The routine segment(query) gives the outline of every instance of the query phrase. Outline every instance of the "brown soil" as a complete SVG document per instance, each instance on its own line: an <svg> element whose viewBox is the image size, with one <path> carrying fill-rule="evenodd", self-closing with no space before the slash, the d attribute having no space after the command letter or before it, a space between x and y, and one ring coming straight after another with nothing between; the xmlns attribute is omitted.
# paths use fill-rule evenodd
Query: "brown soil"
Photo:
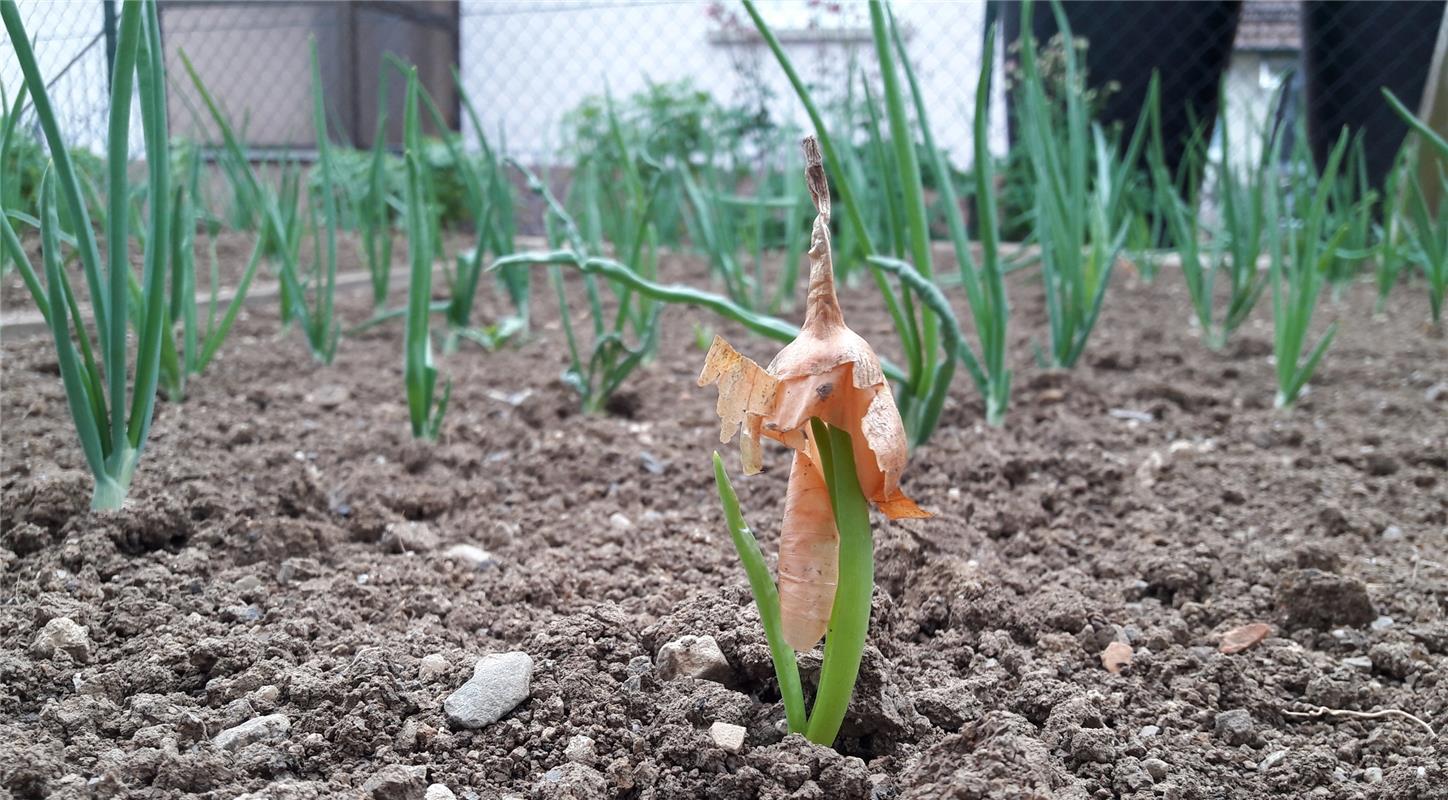
<svg viewBox="0 0 1448 800"><path fill-rule="evenodd" d="M838 753L780 733L781 708L752 600L723 528L707 460L717 444L712 391L696 390L696 326L711 326L760 359L775 348L691 309L670 309L660 356L627 383L623 416L582 417L559 379L565 352L551 301L539 290L535 336L497 354L470 349L441 361L456 384L441 443L429 448L408 439L398 324L344 340L334 366L313 364L296 331L280 333L271 307L255 307L183 406L163 403L127 509L95 515L50 348L43 338L4 342L0 487L0 797L226 797L421 796L424 783L443 783L463 798L998 798L1448 797L1448 433L1448 343L1423 336L1421 285L1400 286L1388 319L1372 319L1368 286L1323 311L1343 324L1310 394L1293 413L1274 412L1267 302L1224 354L1207 352L1186 324L1188 304L1171 273L1149 286L1122 271L1082 366L1066 374L1033 367L1032 343L1045 329L1038 287L1023 275L1013 281L1015 390L1006 428L984 429L975 391L959 380L934 440L915 454L905 485L936 518L877 528L878 606L863 678ZM481 655L518 649L536 660L530 697L496 723L477 731L451 728L441 706ZM733 668L727 683L660 677L641 660L681 634L713 635ZM735 481L767 552L772 550L786 470ZM223 752L211 740L219 731L268 713L289 718L286 736ZM32 646L48 622L63 616L88 629L89 647L46 653ZM857 329L884 342L890 334L877 300L863 288L843 298ZM1254 621L1273 626L1266 640L1231 656L1217 650L1226 631ZM497 562L475 571L442 555L459 541L486 547ZM743 752L727 754L707 734L716 720L747 727ZM1441 733L1401 716L1296 716L1320 707L1361 712L1402 709ZM595 740L596 760L569 764L564 749L576 734ZM400 541L390 524L424 521L440 541ZM1102 667L1110 643L1129 644L1132 662L1117 674ZM670 275L703 280L700 264L673 261ZM419 667L433 653L446 660L440 674ZM389 764L425 767L412 783ZM803 659L807 683L819 661Z"/></svg>

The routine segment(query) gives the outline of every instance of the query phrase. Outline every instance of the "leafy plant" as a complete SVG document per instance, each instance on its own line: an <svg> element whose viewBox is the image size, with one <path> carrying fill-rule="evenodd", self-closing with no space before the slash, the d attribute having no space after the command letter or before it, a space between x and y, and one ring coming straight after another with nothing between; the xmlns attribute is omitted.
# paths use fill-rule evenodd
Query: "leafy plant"
<svg viewBox="0 0 1448 800"><path fill-rule="evenodd" d="M873 587L873 546L869 512L871 502L892 519L928 517L899 487L909 443L879 361L867 343L846 326L835 290L829 234L830 198L818 147L813 137L805 140L808 190L818 211L811 235L809 301L801 334L776 355L767 371L732 349L721 337L714 340L697 383L718 386L722 442L741 430L740 453L746 475L762 471L762 438L775 439L794 451L780 532L779 585L772 584L756 542L748 531L718 453L714 457L715 476L732 539L749 576L775 665L790 729L828 747L836 739L852 695L867 638ZM806 715L794 651L812 649L823 634L825 649L813 709Z"/></svg>
<svg viewBox="0 0 1448 800"><path fill-rule="evenodd" d="M571 361L561 379L578 393L585 413L599 413L626 379L656 347L660 306L635 295L631 279L653 283L643 276L657 274L651 265L656 257L649 232L648 201L640 208L637 223L641 229L623 263L607 261L618 306L610 324L596 276L601 260L590 256L586 239L573 218L539 178L519 162L509 161L524 176L530 189L544 200L550 250L521 252L495 259L488 270L501 270L530 265L547 265L557 301ZM592 328L592 347L585 355L577 336L561 270L561 264L571 264L581 271ZM631 328L636 344L626 342Z"/></svg>
<svg viewBox="0 0 1448 800"><path fill-rule="evenodd" d="M204 322L198 309L195 235L206 214L199 204L201 159L195 147L188 147L181 163L186 168L186 180L173 191L170 205L171 265L166 333L163 337L160 364L162 387L169 399L178 402L183 400L189 378L203 374L219 351L236 320L261 262L261 241L255 244L241 277L219 318L220 276L214 237L208 236L209 273L208 294ZM178 324L180 342L175 334Z"/></svg>
<svg viewBox="0 0 1448 800"><path fill-rule="evenodd" d="M437 370L433 362L429 320L431 309L431 276L435 252L432 240L433 227L428 217L432 212L432 202L425 189L425 155L422 151L418 103L421 92L415 68L408 68L404 124L405 163L407 172L405 226L408 244L410 270L405 342L404 376L412 433L415 438L436 440L451 393L451 382L447 383L440 398L435 398Z"/></svg>
<svg viewBox="0 0 1448 800"><path fill-rule="evenodd" d="M917 445L927 441L934 429L955 368L955 358L968 358L969 348L956 347L950 337L941 334L953 326L953 314L948 304L923 303L916 309L917 294L910 283L903 283L898 294L888 281L888 251L878 250L847 170L847 165L810 93L780 43L751 0L744 0L744 7L798 95L814 127L827 169L834 177L834 189L845 212L845 229L864 253L874 255L866 261L899 336L908 371L906 379L899 384L896 396L911 442ZM890 120L891 148L897 183L903 198L903 233L914 268L895 259L895 272L903 277L915 271L928 283L933 284L933 269L917 151L909 132L902 91L894 67L895 58L882 2L872 0L870 8L876 53L885 79L883 100Z"/></svg>
<svg viewBox="0 0 1448 800"><path fill-rule="evenodd" d="M393 196L388 180L387 119L389 72L385 65L379 77L378 113L367 168L366 192L359 204L358 218L362 229L362 240L372 291L373 306L378 309L385 306L390 288L393 235L391 200Z"/></svg>
<svg viewBox="0 0 1448 800"><path fill-rule="evenodd" d="M796 181L785 181L785 194L770 195L772 173L758 174L753 196L733 193L729 172L706 164L697 178L683 165L677 167L677 180L684 186L691 239L706 252L715 271L722 278L729 297L746 307L774 313L791 301L797 289L798 266L805 238L802 221L803 186ZM767 233L770 223L778 216L782 217L784 259L775 285L771 285L765 271L766 249L772 242ZM748 254L751 263L741 261L741 252Z"/></svg>
<svg viewBox="0 0 1448 800"><path fill-rule="evenodd" d="M107 257L104 267L77 174L61 134L34 52L14 0L0 0L0 16L12 43L53 161L53 173L41 179L41 229L46 293L34 297L51 330L68 403L87 464L95 480L91 504L94 509L116 509L123 504L150 431L155 405L163 331L167 321L165 289L169 215L164 199L170 196L167 124L164 109L165 75L155 3L133 0L122 5L112 75L107 145ZM140 296L132 298L128 257L128 162L132 93L139 88L142 130L147 157L147 184L151 198ZM97 346L94 353L62 260L57 191L74 221L74 240L89 289ZM128 387L128 327L133 320L137 328L133 380ZM33 292L39 283L22 251L16 262L33 275L26 282ZM15 239L13 230L8 230L7 243Z"/></svg>
<svg viewBox="0 0 1448 800"><path fill-rule="evenodd" d="M1227 95L1224 82L1220 97L1221 119L1219 125L1221 158L1215 163L1221 222L1207 244L1200 211L1199 161L1205 154L1200 128L1189 142L1180 174L1173 180L1168 174L1160 125L1159 84L1154 75L1148 94L1151 132L1148 156L1159 215L1165 220L1176 249L1198 324L1208 347L1219 351L1250 313L1268 283L1257 264L1267 223L1263 196L1276 176L1271 159L1278 139L1264 130L1257 161L1240 168L1232 163L1231 135L1226 124ZM1227 306L1217 314L1216 289L1221 276L1228 280Z"/></svg>
<svg viewBox="0 0 1448 800"><path fill-rule="evenodd" d="M300 287L304 290L310 289L313 300L308 313L301 315L304 331L313 354L329 365L335 356L340 329L335 320L335 307L337 256L336 236L338 224L337 199L326 113L317 47L314 38L309 41L313 106L313 122L316 133L318 170L323 178L319 196L323 224L318 226L313 216L313 233L314 255L309 279ZM319 238L325 247L324 255L315 251L320 249ZM302 296L293 299L298 304L307 302ZM284 262L284 266L294 266L296 262Z"/></svg>
<svg viewBox="0 0 1448 800"><path fill-rule="evenodd" d="M1376 247L1374 255L1376 294L1375 313L1383 313L1388 298L1410 260L1410 248L1401 201L1412 179L1414 147L1405 143L1399 151L1387 176L1380 223L1375 225Z"/></svg>
<svg viewBox="0 0 1448 800"><path fill-rule="evenodd" d="M1263 250L1267 226L1273 223L1266 212L1266 194L1279 176L1273 160L1279 149L1278 131L1265 123L1259 133L1258 158L1246 165L1236 166L1231 161L1233 150L1224 111L1221 127L1221 160L1217 168L1219 203L1222 228L1218 235L1225 238L1224 250L1228 260L1229 296L1228 305L1215 342L1209 335L1208 344L1221 347L1250 313L1265 287L1266 277L1259 268L1258 262ZM1268 109L1275 109L1282 101L1286 88L1284 81L1276 90ZM1219 102L1220 109L1227 109L1228 97L1224 80Z"/></svg>
<svg viewBox="0 0 1448 800"><path fill-rule="evenodd" d="M1407 230L1415 251L1411 258L1420 265L1428 282L1431 316L1435 330L1442 332L1443 304L1445 293L1448 289L1448 199L1448 176L1439 164L1438 176L1442 189L1439 193L1436 217L1432 211L1424 191L1418 169L1409 173L1407 208L1409 224ZM1420 136L1424 144L1436 151L1439 162L1448 160L1448 141L1413 114L1391 91L1384 89L1384 95L1397 114Z"/></svg>
<svg viewBox="0 0 1448 800"><path fill-rule="evenodd" d="M672 173L676 169L696 170L721 164L738 165L744 149L762 150L773 135L774 126L765 113L725 105L686 79L668 82L649 82L643 90L616 99L610 91L588 97L564 117L564 151L572 155L576 185L565 198L565 204L595 249L601 245L601 233L617 246L612 236L628 223L622 219L614 219L637 188L630 185L630 174L647 175L657 169ZM657 188L653 218L660 244L677 245L684 230L684 187L676 180L662 180Z"/></svg>
<svg viewBox="0 0 1448 800"><path fill-rule="evenodd" d="M300 168L283 166L280 191L258 177L242 146L241 140L184 52L180 51L180 58L209 115L222 136L225 155L234 168L228 175L234 193L246 198L245 203L258 212L263 253L280 259L278 270L283 321L298 319L314 358L330 364L340 331L333 316L335 284L335 249L329 246L334 259L326 266L322 258L314 256L310 283L315 289L313 303L307 301L307 287L300 276L299 253L303 220ZM324 119L318 121L322 100L319 74L313 61L314 122L318 122L319 159L330 150ZM330 232L336 218L334 201L330 215L324 210ZM308 203L307 219L314 216L317 210ZM324 172L324 185L332 185Z"/></svg>
<svg viewBox="0 0 1448 800"><path fill-rule="evenodd" d="M1329 228L1344 227L1344 236L1328 267L1328 276L1335 299L1339 299L1343 289L1358 273L1361 263L1374 254L1373 226L1378 196L1370 185L1362 130L1352 137L1340 176L1330 188L1328 204Z"/></svg>
<svg viewBox="0 0 1448 800"><path fill-rule="evenodd" d="M1034 44L1022 46L1022 83L1019 90L1017 112L1025 148L1037 186L1034 210L1035 236L1041 247L1041 264L1050 328L1050 365L1067 369L1077 362L1099 315L1114 266L1130 226L1125 203L1144 138L1148 108L1144 109L1124 153L1118 153L1099 124L1091 121L1074 48L1063 48L1066 85L1064 108L1058 108L1048 95ZM1058 1L1051 4L1059 31L1070 42L1070 26ZM1030 31L1034 4L1028 0L1022 5L1021 30Z"/></svg>
<svg viewBox="0 0 1448 800"><path fill-rule="evenodd" d="M507 178L504 164L506 145L500 141L497 147L491 145L484 131L477 112L459 76L453 73L463 106L482 151L480 184L488 203L484 219L486 223L483 230L478 230L477 253L485 248L496 257L510 254L516 251L516 211L511 182ZM530 313L531 277L527 267L515 267L499 271L498 277L514 309L514 317L498 324L493 334L494 340L510 336L509 329L527 330ZM466 308L450 307L449 313L454 329L468 330L466 311L472 307L470 299ZM470 266L476 271L479 264ZM467 254L460 254L460 260Z"/></svg>
<svg viewBox="0 0 1448 800"><path fill-rule="evenodd" d="M973 121L973 144L975 192L982 260L977 264L973 256L962 213L945 156L934 141L923 96L892 13L889 17L890 30L910 87L916 116L924 142L923 147L940 193L961 282L970 305L981 352L977 359L960 337L953 313L948 313L949 306L935 312L942 321L954 356L962 362L985 401L987 424L1002 425L1009 398L1011 374L1005 363L1006 335L1009 310L1004 287L1004 271L999 252L999 217L988 134L991 74L996 37L994 30L988 33L984 43L981 70L977 80ZM921 292L922 299L931 307L927 292Z"/></svg>
<svg viewBox="0 0 1448 800"><path fill-rule="evenodd" d="M463 152L458 135L448 134L442 139L463 189L462 195L476 239L472 248L457 255L455 270L447 276L450 295L444 311L449 330L444 346L445 353L455 351L459 339L469 339L491 350L526 326L528 289L525 274L521 286L516 285L516 275L507 275L514 283L505 283L519 311L516 317L486 329L473 327L472 316L480 276L484 270L486 251L503 256L512 252L515 233L512 195L502 165L482 130L465 89L458 79L457 88L477 134L482 152L482 158L472 158ZM418 93L436 128L446 129L446 119L425 87L418 86ZM390 59L399 69L410 70L397 59ZM422 173L424 190L428 187L427 173ZM434 222L434 240L440 235Z"/></svg>
<svg viewBox="0 0 1448 800"><path fill-rule="evenodd" d="M1271 223L1269 228L1270 278L1274 317L1274 353L1278 387L1275 404L1279 409L1292 406L1315 372L1337 330L1336 322L1330 325L1314 347L1307 351L1306 337L1329 266L1346 234L1347 222L1343 221L1329 235L1327 201L1348 143L1346 130L1329 155L1321 177L1302 211L1301 228L1284 238L1278 217L1280 206L1279 191L1274 181L1267 195L1267 215Z"/></svg>

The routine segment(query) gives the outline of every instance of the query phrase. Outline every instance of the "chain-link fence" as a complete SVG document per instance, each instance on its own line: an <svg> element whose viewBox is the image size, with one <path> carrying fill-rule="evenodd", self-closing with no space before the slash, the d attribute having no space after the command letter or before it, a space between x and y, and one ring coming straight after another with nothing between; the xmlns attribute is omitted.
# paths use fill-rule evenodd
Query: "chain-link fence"
<svg viewBox="0 0 1448 800"><path fill-rule="evenodd" d="M569 115L606 91L622 101L698 97L771 126L802 125L805 117L793 90L742 8L732 3L689 0L476 0L429 2L256 3L161 0L163 36L171 77L170 111L175 134L204 140L214 134L193 111L194 99L179 56L184 51L256 149L312 147L307 41L317 40L335 136L359 147L369 146L385 52L415 63L453 125L461 118L450 75L455 68L489 135L505 139L510 154L535 163L549 162L568 142ZM1235 146L1253 147L1249 132L1271 122L1273 91L1286 74L1295 72L1282 107L1305 118L1319 152L1344 124L1363 129L1372 174L1385 173L1404 131L1380 99L1379 86L1389 85L1412 104L1420 100L1445 4L1437 2L1248 2L1148 3L1068 2L1062 6L1078 39L1084 39L1092 93L1106 119L1135 120L1152 70L1163 72L1164 124L1182 127L1216 117L1219 81L1225 81L1226 114ZM1018 4L902 0L894 5L941 144L962 167L969 161L971 102L987 20L1001 19L1009 36L1020 34ZM99 149L106 131L108 46L113 40L114 10L106 0L19 0L64 130L76 146ZM809 84L827 106L857 100L875 69L867 7L863 3L814 0L760 0L758 6ZM997 154L1007 150L1006 81L998 81L990 144ZM11 95L22 83L12 47L0 46L0 80ZM1036 4L1034 28L1038 40L1049 45L1055 26L1050 5ZM1010 49L1002 48L996 71L1009 74Z"/></svg>

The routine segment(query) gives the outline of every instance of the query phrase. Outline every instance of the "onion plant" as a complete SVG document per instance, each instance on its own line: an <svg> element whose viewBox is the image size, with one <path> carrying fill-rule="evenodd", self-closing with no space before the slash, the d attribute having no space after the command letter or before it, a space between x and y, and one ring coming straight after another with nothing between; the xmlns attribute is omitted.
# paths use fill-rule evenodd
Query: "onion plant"
<svg viewBox="0 0 1448 800"><path fill-rule="evenodd" d="M485 252L500 256L514 252L514 212L510 186L500 156L490 145L478 122L474 111L469 111L481 148L481 158L469 158L459 151L456 156L464 182L466 204L472 218L476 240L472 251L458 254L455 272L449 276L450 296L446 316L450 331L447 349L454 349L457 337L468 338L491 349L526 327L528 316L528 295L527 272L515 269L500 274L516 313L510 318L484 329L475 328L471 320L479 279L485 266ZM466 93L459 82L458 91L466 98Z"/></svg>
<svg viewBox="0 0 1448 800"><path fill-rule="evenodd" d="M23 259L15 256L10 243L15 234L5 217L8 211L22 210L25 203L22 176L26 170L43 176L46 168L39 146L13 146L21 137L16 135L16 126L26 98L24 83L20 88L12 105L4 85L0 82L0 224L5 237L0 245L0 276L7 271L11 262L15 263L33 296L41 297L44 292L32 270L24 271L28 264L21 264ZM16 236L16 249L23 253Z"/></svg>
<svg viewBox="0 0 1448 800"><path fill-rule="evenodd" d="M198 306L195 234L205 221L206 211L200 204L201 190L200 181L201 159L195 147L184 150L185 179L173 192L170 205L171 265L166 333L163 337L160 366L162 387L170 400L178 402L183 400L189 378L201 375L219 351L236 320L261 262L261 241L255 244L241 277L224 309L220 308L220 275L214 239L208 224L209 281L204 320Z"/></svg>
<svg viewBox="0 0 1448 800"><path fill-rule="evenodd" d="M988 409L1003 409L1005 390L1003 360L994 372L983 370L969 348L955 347L944 331L956 326L949 304L917 303L922 298L905 283L897 293L887 277L893 262L896 274L907 274L892 251L878 248L850 177L843 151L837 146L811 94L780 43L751 0L744 0L745 9L798 95L809 116L845 215L844 230L868 256L867 264L898 334L908 374L898 385L897 399L912 444L923 444L933 432L954 373L956 359L961 357L987 400ZM878 175L892 186L884 194L899 190L903 205L890 218L903 219L903 225L892 224L915 272L932 284L934 272L919 161L907 115L903 89L895 68L896 48L887 11L882 0L870 0L873 39L883 81L882 100L891 129L889 155L877 150L876 168L892 164L893 175ZM983 281L978 310L986 311L985 327L1003 344L1005 306L1002 294L992 295L988 281ZM935 164L937 174L947 176L942 185L949 184L948 171ZM984 349L991 349L995 340L981 339ZM993 389L987 382L993 378L997 383ZM982 273L995 269L988 263Z"/></svg>
<svg viewBox="0 0 1448 800"><path fill-rule="evenodd" d="M1301 219L1292 221L1301 227L1284 237L1278 215L1281 203L1277 183L1273 182L1267 194L1267 210L1269 225L1270 279L1274 317L1274 356L1278 388L1274 405L1279 408L1292 407L1311 378L1335 335L1338 326L1333 322L1311 349L1307 349L1307 334L1329 266L1346 234L1348 221L1341 221L1335 230L1328 229L1327 203L1348 143L1345 130L1329 155L1321 176L1305 205L1297 209Z"/></svg>
<svg viewBox="0 0 1448 800"><path fill-rule="evenodd" d="M12 104L5 85L0 82L0 209L23 212L31 204L25 196L26 175L43 176L47 166L41 146L16 133L16 127L26 99L25 88L23 82ZM14 259L8 247L0 247L0 276L5 273ZM31 289L33 294L39 294L38 286Z"/></svg>
<svg viewBox="0 0 1448 800"><path fill-rule="evenodd" d="M431 308L431 275L436 252L432 241L433 227L428 217L433 204L425 189L425 167L418 106L420 89L415 67L407 69L406 99L404 109L404 138L406 175L405 200L405 221L410 270L405 339L404 375L412 434L415 438L435 440L438 436L451 392L450 380L445 386L440 397L436 396L437 370L433 360L429 327Z"/></svg>
<svg viewBox="0 0 1448 800"><path fill-rule="evenodd" d="M714 455L715 476L731 535L750 580L775 665L790 730L826 746L834 743L848 708L866 644L873 588L873 549L869 510L872 503L891 519L929 517L900 490L900 478L907 461L907 436L881 365L868 343L846 326L835 290L829 231L830 196L814 137L805 140L808 189L818 211L811 234L808 304L800 336L778 353L766 370L734 350L721 337L714 340L697 383L718 385L722 442L739 433L744 473L753 474L763 470L762 438L774 439L794 451L780 534L778 587L771 580L757 544L744 522L719 454ZM824 654L813 708L806 714L794 651L811 650L824 635Z"/></svg>
<svg viewBox="0 0 1448 800"><path fill-rule="evenodd" d="M1344 227L1344 235L1337 251L1329 262L1328 275L1334 299L1340 299L1343 290L1357 274L1362 263L1374 253L1373 226L1379 194L1370 187L1362 130L1353 136L1344 160L1340 175L1330 188L1328 204L1329 228Z"/></svg>
<svg viewBox="0 0 1448 800"><path fill-rule="evenodd" d="M1375 225L1376 246L1373 256L1377 298L1374 313L1383 313L1388 298L1408 264L1410 247L1401 203L1408 189L1414 164L1411 156L1416 150L1411 144L1406 143L1400 149L1386 178L1380 222Z"/></svg>
<svg viewBox="0 0 1448 800"><path fill-rule="evenodd" d="M1211 349L1219 350L1250 313L1267 284L1267 276L1257 267L1266 225L1264 194L1275 176L1271 158L1277 138L1264 131L1257 160L1240 170L1231 161L1231 141L1225 115L1227 99L1224 83L1221 95L1222 116L1219 125L1221 156L1215 167L1221 222L1207 244L1200 209L1200 162L1205 150L1200 130L1190 138L1179 174L1174 180L1168 173L1160 124L1159 85L1155 75L1149 87L1150 140L1148 158L1159 215L1165 220L1180 259L1183 276L1204 341ZM1227 303L1219 318L1215 294L1219 277L1227 280Z"/></svg>
<svg viewBox="0 0 1448 800"><path fill-rule="evenodd" d="M623 262L607 262L615 272L608 284L613 289L617 305L613 315L608 314L596 275L598 259L590 255L588 243L578 224L538 176L517 161L508 160L525 178L529 188L544 201L550 250L521 252L495 259L487 269L502 270L531 265L547 265L559 308L570 360L561 379L579 394L584 413L600 413L627 377L652 353L657 344L660 304L635 291L631 278L653 283L647 276L656 274L655 236L649 216L652 196L657 189L657 179L650 183L649 199L634 211L636 231ZM582 275L592 329L591 350L583 350L576 332L560 266L566 264L576 267Z"/></svg>
<svg viewBox="0 0 1448 800"><path fill-rule="evenodd" d="M386 305L390 287L393 240L392 194L388 180L387 115L390 71L384 66L379 77L378 102L378 114L374 129L367 170L367 188L357 213L361 229L363 247L371 286L373 307L380 310Z"/></svg>
<svg viewBox="0 0 1448 800"><path fill-rule="evenodd" d="M960 337L953 313L937 310L956 357L963 363L985 402L987 424L1002 425L1009 398L1011 373L1005 363L1006 337L1009 308L1005 293L1003 265L999 253L998 205L995 194L993 160L989 150L989 101L996 35L994 30L988 31L984 40L981 69L977 81L972 125L974 186L981 257L978 264L974 258L947 159L934 140L929 121L927 107L893 14L888 17L890 31L910 88L916 118L941 198L961 282L965 290L980 347L980 358L976 358ZM931 304L923 292L921 298Z"/></svg>
<svg viewBox="0 0 1448 800"><path fill-rule="evenodd" d="M106 235L107 257L103 263L84 198L33 50L14 0L0 0L0 15L13 46L54 165L43 181L40 219L46 290L43 304L36 298L53 336L66 397L88 467L95 480L92 509L116 509L123 504L151 429L157 392L161 346L168 311L165 299L170 215L165 200L170 194L164 63L155 3L133 0L122 5L112 72L107 145L108 162ZM133 298L130 291L128 190L129 148L132 96L138 88L150 202L140 297ZM62 262L58 201L69 209L75 244L87 283L96 339L95 350ZM132 363L128 358L128 328L133 322L138 330ZM33 273L22 251L19 261ZM4 238L13 242L13 229Z"/></svg>
<svg viewBox="0 0 1448 800"><path fill-rule="evenodd" d="M454 71L454 81L460 96L462 105L481 150L482 176L487 179L481 183L487 199L486 232L478 232L477 248L484 248L496 257L512 254L516 249L516 211L511 182L507 178L505 166L506 142L501 138L496 148L489 142L477 111L458 74ZM531 272L522 266L502 270L496 274L514 310L513 320L500 322L495 331L495 337L509 335L508 328L526 330L530 318ZM454 314L450 312L454 328L468 329L466 314Z"/></svg>
<svg viewBox="0 0 1448 800"><path fill-rule="evenodd" d="M322 213L326 227L327 257L313 259L311 274L304 283L299 264L299 250L302 221L313 212L300 210L304 207L316 209L301 199L302 185L299 168L282 166L280 191L259 178L242 145L242 141L183 50L179 55L192 83L222 138L225 154L234 171L228 177L234 180L233 191L246 198L246 203L258 212L264 254L280 259L278 269L283 321L295 319L304 333L311 353L319 361L329 364L334 355L340 331L334 317L335 277L335 238L336 204L329 173L331 161L320 78L314 41L312 47L313 116L317 129L318 155L323 174ZM310 303L307 290L309 285L313 290Z"/></svg>
<svg viewBox="0 0 1448 800"><path fill-rule="evenodd" d="M1409 171L1405 202L1408 235L1412 245L1412 259L1418 263L1427 279L1431 316L1434 329L1441 333L1443 326L1443 303L1448 284L1448 175L1443 171L1442 163L1448 162L1448 140L1414 115L1390 90L1384 89L1384 95L1395 111L1421 139L1423 146L1430 147L1437 153L1438 176L1442 189L1438 194L1436 216L1423 190L1421 170ZM1420 150L1417 157L1423 158Z"/></svg>
<svg viewBox="0 0 1448 800"><path fill-rule="evenodd" d="M1063 109L1050 100L1039 66L1034 42L1021 47L1022 80L1017 101L1018 126L1036 183L1035 230L1041 249L1041 264L1050 329L1050 365L1066 369L1077 363L1098 318L1113 269L1131 223L1124 200L1135 179L1135 169L1143 143L1148 109L1144 108L1131 139L1121 154L1109 141L1100 125L1090 119L1075 47L1062 48L1066 85ZM1058 29L1066 42L1074 41L1066 16L1058 1L1051 3ZM1021 30L1032 31L1033 3L1028 0L1022 5Z"/></svg>
<svg viewBox="0 0 1448 800"><path fill-rule="evenodd" d="M527 288L523 283L520 296L512 285L508 287L515 303L522 302L517 316L494 326L478 329L471 322L480 277L485 267L485 253L490 252L497 256L512 253L514 240L513 201L503 167L482 129L465 88L455 76L457 90L471 118L481 149L481 158L473 158L464 152L458 135L447 133L447 120L428 91L419 85L417 92L435 127L443 133L442 142L460 179L463 203L474 229L476 239L473 247L457 255L455 270L447 275L449 295L444 311L449 330L444 345L445 352L454 352L460 339L469 339L491 350L525 327ZM436 214L425 217L432 225L433 246L441 244ZM388 61L406 74L411 68L390 55ZM425 171L421 176L425 189L428 183Z"/></svg>
<svg viewBox="0 0 1448 800"><path fill-rule="evenodd" d="M1208 345L1224 346L1227 339L1251 312L1265 287L1267 276L1259 269L1258 262L1263 251L1267 225L1272 224L1265 211L1266 194L1279 175L1274 160L1279 149L1279 127L1264 123L1258 133L1258 158L1240 167L1232 163L1233 148L1226 116L1228 97L1224 80L1219 101L1222 112L1220 128L1221 159L1216 172L1221 228L1218 235L1225 239L1224 248L1227 260L1230 291L1228 305L1215 344L1209 336ZM1285 80L1277 88L1269 105L1269 115L1284 100Z"/></svg>
<svg viewBox="0 0 1448 800"><path fill-rule="evenodd" d="M316 41L313 37L309 42L313 108L313 123L316 135L318 168L322 177L320 194L321 226L313 224L313 244L314 254L309 279L302 286L303 291L310 288L313 300L309 312L302 316L304 331L313 353L323 362L330 364L335 356L340 330L335 319L337 256L336 234L338 225L337 201L330 141ZM305 299L299 296L294 302L305 303ZM323 242L325 246L325 254L319 253ZM314 214L317 205L309 205Z"/></svg>
<svg viewBox="0 0 1448 800"><path fill-rule="evenodd" d="M1436 215L1431 211L1418 177L1414 174L1410 180L1408 203L1413 241L1415 245L1414 260L1420 265L1428 284L1428 293L1432 323L1436 330L1442 331L1443 309L1445 290L1448 286L1448 202L1441 199L1448 196L1448 192L1440 192ZM1447 190L1448 181L1444 181Z"/></svg>
<svg viewBox="0 0 1448 800"><path fill-rule="evenodd" d="M745 307L775 313L792 298L797 288L798 266L802 256L802 217L803 186L796 181L785 180L785 194L771 195L771 172L763 172L757 178L753 196L733 193L732 171L720 169L718 165L705 163L697 179L688 165L675 165L678 182L685 188L689 227L693 241L705 251L715 272L719 274L730 297ZM772 286L765 273L766 229L771 221L782 214L785 239L783 244L784 258L776 283ZM748 253L752 263L746 265L740 258L741 251Z"/></svg>

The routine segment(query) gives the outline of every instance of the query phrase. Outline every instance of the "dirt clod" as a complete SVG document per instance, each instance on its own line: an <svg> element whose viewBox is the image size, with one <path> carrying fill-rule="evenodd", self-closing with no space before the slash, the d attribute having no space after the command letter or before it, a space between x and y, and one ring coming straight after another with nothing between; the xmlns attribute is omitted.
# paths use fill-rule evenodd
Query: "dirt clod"
<svg viewBox="0 0 1448 800"><path fill-rule="evenodd" d="M362 795L373 800L424 800L427 770L425 766L410 766L394 764L383 767L365 781L361 787Z"/></svg>
<svg viewBox="0 0 1448 800"><path fill-rule="evenodd" d="M1285 615L1285 625L1290 629L1307 627L1325 629L1336 626L1361 626L1369 623L1378 616L1364 583L1356 578L1341 576L1310 568L1297 570L1284 578L1278 588L1277 596L1278 605Z"/></svg>
<svg viewBox="0 0 1448 800"><path fill-rule="evenodd" d="M47 622L37 635L30 648L32 654L39 658L50 659L58 653L64 653L77 662L84 663L90 661L91 647L87 629L67 617L56 617Z"/></svg>
<svg viewBox="0 0 1448 800"><path fill-rule="evenodd" d="M1214 727L1217 735L1229 744L1234 745L1246 744L1252 739L1254 723L1250 712L1244 709L1234 709L1220 712L1215 717Z"/></svg>

